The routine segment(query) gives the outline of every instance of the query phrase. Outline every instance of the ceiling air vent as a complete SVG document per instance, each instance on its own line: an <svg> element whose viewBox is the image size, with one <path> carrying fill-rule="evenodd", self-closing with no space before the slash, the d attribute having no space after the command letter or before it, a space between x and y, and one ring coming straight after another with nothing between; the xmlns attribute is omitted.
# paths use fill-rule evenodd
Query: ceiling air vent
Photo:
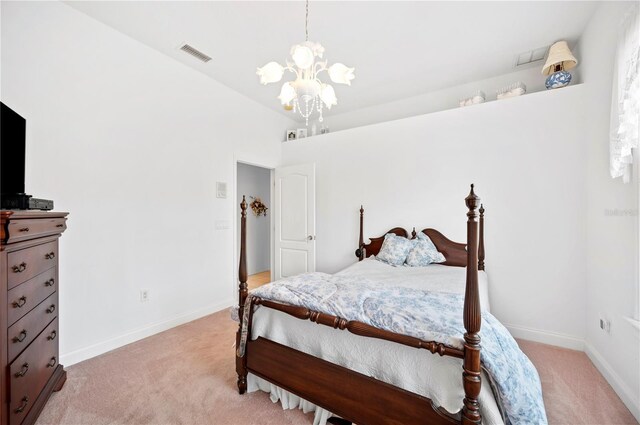
<svg viewBox="0 0 640 425"><path fill-rule="evenodd" d="M185 44L180 47L180 51L181 50L191 55L201 61L205 63L211 60L212 58L193 47L188 44Z"/></svg>
<svg viewBox="0 0 640 425"><path fill-rule="evenodd" d="M516 57L514 66L519 67L531 64L535 62L543 61L549 48L549 46L539 48L521 53Z"/></svg>

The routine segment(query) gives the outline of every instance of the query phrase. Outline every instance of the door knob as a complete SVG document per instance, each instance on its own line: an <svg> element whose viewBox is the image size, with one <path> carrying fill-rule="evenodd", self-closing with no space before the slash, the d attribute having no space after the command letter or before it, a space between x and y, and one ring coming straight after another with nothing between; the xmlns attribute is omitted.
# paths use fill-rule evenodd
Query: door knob
<svg viewBox="0 0 640 425"><path fill-rule="evenodd" d="M310 241L315 240L315 236L311 235L310 235L306 238Z"/></svg>

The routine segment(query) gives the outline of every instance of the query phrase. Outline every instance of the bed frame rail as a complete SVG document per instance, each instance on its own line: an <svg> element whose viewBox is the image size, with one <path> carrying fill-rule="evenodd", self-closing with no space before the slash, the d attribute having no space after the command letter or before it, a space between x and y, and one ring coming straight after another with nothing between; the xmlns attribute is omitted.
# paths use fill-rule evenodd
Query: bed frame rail
<svg viewBox="0 0 640 425"><path fill-rule="evenodd" d="M385 340L420 349L425 349L433 354L463 358L464 354L463 350L458 349L433 341L425 341L418 338L403 335L380 329L364 323L356 321L351 321L332 315L319 312L302 307L283 304L268 300L264 300L256 297L252 299L255 305L262 305L269 308L280 311L302 320L307 320L330 327L341 330L347 330L356 335Z"/></svg>

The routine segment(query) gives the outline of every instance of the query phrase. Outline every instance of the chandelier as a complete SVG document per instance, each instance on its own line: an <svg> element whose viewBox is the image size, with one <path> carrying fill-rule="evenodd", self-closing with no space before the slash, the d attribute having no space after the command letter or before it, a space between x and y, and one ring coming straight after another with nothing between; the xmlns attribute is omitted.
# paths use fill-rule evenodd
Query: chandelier
<svg viewBox="0 0 640 425"><path fill-rule="evenodd" d="M326 71L331 81L335 83L350 85L354 77L354 68L350 68L341 63L336 63L330 66L326 60L323 61L324 47L318 43L309 41L308 34L309 4L306 0L305 42L292 46L290 51L291 59L286 61L286 67L274 61L270 62L261 68L256 69L262 85L278 82L282 79L285 70L295 74L295 80L284 83L278 98L286 109L293 109L294 113L298 111L308 125L309 118L316 110L319 114L319 122L323 121L323 110L325 106L329 109L338 103L334 88L329 84L324 83L318 78L322 72Z"/></svg>

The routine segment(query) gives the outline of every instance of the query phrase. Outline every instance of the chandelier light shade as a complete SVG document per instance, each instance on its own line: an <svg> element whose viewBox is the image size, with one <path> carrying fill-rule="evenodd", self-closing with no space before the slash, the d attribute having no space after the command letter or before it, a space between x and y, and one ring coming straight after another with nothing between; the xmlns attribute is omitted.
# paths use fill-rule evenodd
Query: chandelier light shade
<svg viewBox="0 0 640 425"><path fill-rule="evenodd" d="M336 63L329 68L328 71L330 79L334 82L348 85L351 86L351 80L355 79L354 72L354 68L350 68L341 63Z"/></svg>
<svg viewBox="0 0 640 425"><path fill-rule="evenodd" d="M270 62L262 68L259 68L257 74L259 75L261 84L266 85L266 84L280 81L282 78L284 73L284 69L281 65L276 62Z"/></svg>
<svg viewBox="0 0 640 425"><path fill-rule="evenodd" d="M351 81L355 78L354 69L339 62L329 66L327 60L322 60L325 49L320 43L308 41L308 0L307 0L306 9L305 31L306 35L305 42L291 46L290 52L291 60L287 60L285 66L273 61L256 70L260 79L260 83L264 85L281 81L286 70L294 75L295 79L284 83L278 98L286 110L292 110L300 114L308 125L309 118L316 110L319 115L319 122L323 121L323 112L324 106L328 109L337 104L337 99L334 87L320 80L319 76L326 71L331 81L337 84L351 85Z"/></svg>
<svg viewBox="0 0 640 425"><path fill-rule="evenodd" d="M278 97L283 105L290 105L292 100L296 97L296 93L295 89L291 83L287 82L283 84L280 95Z"/></svg>

